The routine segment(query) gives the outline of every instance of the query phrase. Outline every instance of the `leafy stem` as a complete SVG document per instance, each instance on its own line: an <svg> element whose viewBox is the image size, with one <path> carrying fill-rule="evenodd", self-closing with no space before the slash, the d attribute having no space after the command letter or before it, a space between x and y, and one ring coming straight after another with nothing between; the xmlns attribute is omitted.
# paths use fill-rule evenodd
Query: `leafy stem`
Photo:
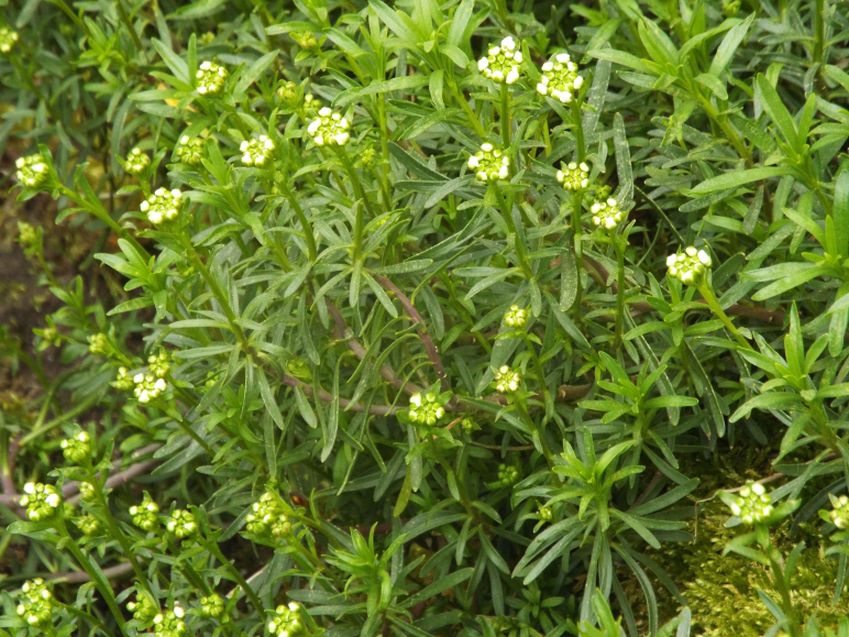
<svg viewBox="0 0 849 637"><path fill-rule="evenodd" d="M100 593L119 627L122 634L127 634L123 615L110 585L104 578L100 569L95 567L69 532L62 513L56 519L56 527L61 537L65 540L65 544L81 568L86 571Z"/></svg>
<svg viewBox="0 0 849 637"><path fill-rule="evenodd" d="M711 286L704 278L698 285L698 290L708 306L717 318L719 318L729 332L741 346L748 348L749 343L739 330L733 323L730 318L723 309L715 295Z"/></svg>

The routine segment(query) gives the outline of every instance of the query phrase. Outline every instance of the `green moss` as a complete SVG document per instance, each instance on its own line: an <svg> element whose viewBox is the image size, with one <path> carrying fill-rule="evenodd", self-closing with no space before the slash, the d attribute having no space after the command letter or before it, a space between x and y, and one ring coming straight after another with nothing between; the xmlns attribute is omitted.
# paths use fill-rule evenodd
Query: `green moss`
<svg viewBox="0 0 849 637"><path fill-rule="evenodd" d="M768 569L736 554L722 555L724 546L737 532L733 529L725 529L723 525L728 516L724 506L717 502L711 502L694 523L695 541L679 554L683 571L690 575L683 592L692 613L694 633L706 637L760 637L774 622L774 618L758 595L759 590L777 601L778 593L771 585ZM835 627L839 619L849 614L849 595L844 594L839 602L833 602L834 587L837 576L837 561L824 555L818 547L819 538L803 538L810 544L802 554L793 584L793 600L805 620L815 616L822 627ZM784 548L785 555L800 538L791 536L783 526L774 535Z"/></svg>

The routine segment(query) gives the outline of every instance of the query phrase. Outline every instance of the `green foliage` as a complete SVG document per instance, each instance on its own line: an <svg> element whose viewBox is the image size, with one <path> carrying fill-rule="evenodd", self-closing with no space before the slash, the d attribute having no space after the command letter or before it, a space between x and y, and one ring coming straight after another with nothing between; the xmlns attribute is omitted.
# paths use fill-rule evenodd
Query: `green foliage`
<svg viewBox="0 0 849 637"><path fill-rule="evenodd" d="M834 0L726 1L604 0L598 3L300 0L293 3L28 0L16 7L0 1L0 143L7 151L3 229L16 228L20 252L38 273L32 300L49 292L55 305L21 335L21 321L0 325L0 355L9 369L0 379L0 502L4 521L0 634L160 635L495 636L754 634L846 637L847 507L849 266L848 74L843 70L849 15ZM730 531L686 560L697 500L727 503Z"/></svg>

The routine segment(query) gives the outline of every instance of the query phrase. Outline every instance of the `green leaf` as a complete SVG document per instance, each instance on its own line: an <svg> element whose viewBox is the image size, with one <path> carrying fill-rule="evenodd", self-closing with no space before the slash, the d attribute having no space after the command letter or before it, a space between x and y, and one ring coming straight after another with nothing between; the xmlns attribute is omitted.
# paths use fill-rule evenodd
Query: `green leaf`
<svg viewBox="0 0 849 637"><path fill-rule="evenodd" d="M408 608L420 603L436 597L469 579L474 574L475 569L471 567L461 569L457 570L443 577L438 578L437 580L421 589L417 592L406 599L403 604L403 607Z"/></svg>
<svg viewBox="0 0 849 637"><path fill-rule="evenodd" d="M711 63L708 73L716 77L721 77L724 71L733 58L736 51L745 38L757 14L751 13L747 18L730 29L723 39L718 48Z"/></svg>
<svg viewBox="0 0 849 637"><path fill-rule="evenodd" d="M695 80L710 90L714 96L721 100L726 101L728 97L724 82L719 79L716 75L709 73L701 73L695 77Z"/></svg>
<svg viewBox="0 0 849 637"><path fill-rule="evenodd" d="M834 186L834 200L833 207L835 242L838 252L836 256L845 257L849 257L849 166L844 164L836 176Z"/></svg>
<svg viewBox="0 0 849 637"><path fill-rule="evenodd" d="M165 63L173 75L179 80L187 84L191 83L190 82L188 67L185 61L175 53L172 49L157 38L152 38L151 43Z"/></svg>
<svg viewBox="0 0 849 637"><path fill-rule="evenodd" d="M234 95L239 99L243 96L247 89L262 76L277 57L278 51L273 50L256 60L246 69L242 72L240 77L233 90Z"/></svg>
<svg viewBox="0 0 849 637"><path fill-rule="evenodd" d="M802 150L799 145L803 142L799 139L795 122L773 86L764 75L759 74L756 80L756 85L763 107L789 146L798 155Z"/></svg>
<svg viewBox="0 0 849 637"><path fill-rule="evenodd" d="M724 173L715 177L705 180L689 192L692 196L703 195L724 190L730 190L751 183L775 177L791 174L791 169L783 166L775 166L773 167L761 167Z"/></svg>

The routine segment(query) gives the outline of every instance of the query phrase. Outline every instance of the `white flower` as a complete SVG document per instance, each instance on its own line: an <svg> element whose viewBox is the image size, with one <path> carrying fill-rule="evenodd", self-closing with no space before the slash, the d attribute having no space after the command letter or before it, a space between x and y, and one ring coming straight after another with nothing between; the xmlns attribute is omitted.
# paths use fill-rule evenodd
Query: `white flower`
<svg viewBox="0 0 849 637"><path fill-rule="evenodd" d="M195 75L197 92L202 95L211 95L219 92L223 86L228 75L227 70L222 66L210 61L203 61L200 65Z"/></svg>
<svg viewBox="0 0 849 637"><path fill-rule="evenodd" d="M613 198L608 198L607 200L593 203L590 209L592 216L592 220L594 224L607 230L612 230L624 219L625 214L619 207L617 200Z"/></svg>
<svg viewBox="0 0 849 637"><path fill-rule="evenodd" d="M519 389L521 381L521 374L513 370L507 365L502 365L494 374L495 389L501 393L510 393L515 392Z"/></svg>
<svg viewBox="0 0 849 637"><path fill-rule="evenodd" d="M48 165L44 157L40 153L37 153L26 156L17 158L15 164L17 169L16 174L17 181L26 186L33 188L39 185L44 181L48 174Z"/></svg>
<svg viewBox="0 0 849 637"><path fill-rule="evenodd" d="M268 631L276 637L290 637L300 630L302 626L301 609L300 605L295 602L290 602L285 605L282 604L277 606L272 617L267 624Z"/></svg>
<svg viewBox="0 0 849 637"><path fill-rule="evenodd" d="M410 397L408 415L411 421L421 424L430 425L434 425L445 415L445 408L434 393L428 392L424 394L417 392Z"/></svg>
<svg viewBox="0 0 849 637"><path fill-rule="evenodd" d="M849 528L849 497L842 495L838 497L829 494L829 495L833 508L829 513L829 517L836 528L843 530Z"/></svg>
<svg viewBox="0 0 849 637"><path fill-rule="evenodd" d="M772 500L761 483L750 482L740 488L738 495L730 502L729 506L733 515L738 516L743 523L750 525L766 521L773 512Z"/></svg>
<svg viewBox="0 0 849 637"><path fill-rule="evenodd" d="M503 316L503 321L506 326L514 328L520 328L526 325L529 313L527 309L514 304L509 309Z"/></svg>
<svg viewBox="0 0 849 637"><path fill-rule="evenodd" d="M142 173L150 164L150 157L137 147L133 147L129 152L124 162L124 167L127 173L135 175Z"/></svg>
<svg viewBox="0 0 849 637"><path fill-rule="evenodd" d="M167 388L167 383L164 378L159 378L150 373L145 374L140 372L133 377L134 389L134 393L139 403L146 404L161 395Z"/></svg>
<svg viewBox="0 0 849 637"><path fill-rule="evenodd" d="M53 485L34 482L27 482L23 488L24 495L20 496L19 505L26 508L26 514L28 519L35 522L50 518L55 514L57 509L62 505L62 499L60 493Z"/></svg>
<svg viewBox="0 0 849 637"><path fill-rule="evenodd" d="M0 26L0 53L8 54L19 39L19 34L8 26Z"/></svg>
<svg viewBox="0 0 849 637"><path fill-rule="evenodd" d="M563 185L564 189L572 191L582 190L587 188L589 184L589 166L584 162L579 163L575 162L570 162L564 169L558 170L556 174L557 181Z"/></svg>
<svg viewBox="0 0 849 637"><path fill-rule="evenodd" d="M174 149L174 154L177 159L182 162L189 165L198 165L202 162L203 154L204 138L199 136L191 137L185 133L179 139Z"/></svg>
<svg viewBox="0 0 849 637"><path fill-rule="evenodd" d="M501 150L494 147L491 143L485 142L481 146L479 151L469 157L467 164L470 169L474 172L476 178L481 181L492 181L505 180L509 177L510 163L509 157Z"/></svg>
<svg viewBox="0 0 849 637"><path fill-rule="evenodd" d="M242 141L240 145L240 152L242 153L241 162L247 166L263 166L274 150L275 146L271 139L266 135L263 134L253 139Z"/></svg>
<svg viewBox="0 0 849 637"><path fill-rule="evenodd" d="M572 101L575 95L583 85L583 78L577 74L578 67L571 59L568 53L559 53L543 64L541 78L536 88L540 94L550 96L564 104Z"/></svg>
<svg viewBox="0 0 849 637"><path fill-rule="evenodd" d="M667 257L666 263L669 275L680 280L684 284L695 284L703 274L712 264L711 256L704 250L689 246L682 252L678 252Z"/></svg>
<svg viewBox="0 0 849 637"><path fill-rule="evenodd" d="M491 46L488 50L487 55L478 60L478 69L487 78L500 83L513 84L519 79L519 71L523 58L522 52L518 50L518 45L511 35L503 39L499 45Z"/></svg>
<svg viewBox="0 0 849 637"><path fill-rule="evenodd" d="M140 210L147 215L148 219L152 224L156 225L166 220L172 220L176 218L182 206L182 192L178 189L174 189L168 190L161 186L150 196L140 204Z"/></svg>
<svg viewBox="0 0 849 637"><path fill-rule="evenodd" d="M344 146L349 140L350 136L349 131L350 125L349 121L340 114L325 106L320 109L317 118L311 121L307 128L307 132L313 140L317 146L332 145Z"/></svg>

